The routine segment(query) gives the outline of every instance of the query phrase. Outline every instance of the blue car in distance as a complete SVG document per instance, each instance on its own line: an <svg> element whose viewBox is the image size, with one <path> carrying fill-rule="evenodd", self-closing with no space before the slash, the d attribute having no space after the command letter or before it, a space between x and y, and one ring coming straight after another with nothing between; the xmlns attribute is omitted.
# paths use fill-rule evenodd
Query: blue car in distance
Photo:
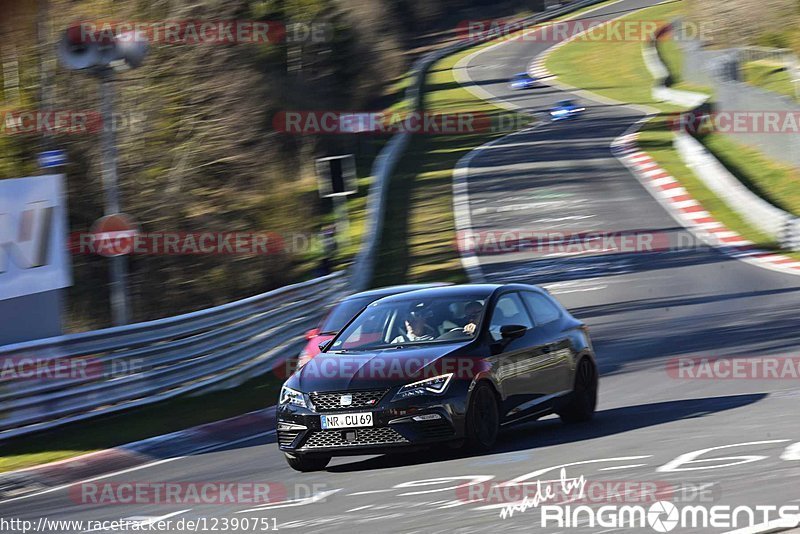
<svg viewBox="0 0 800 534"><path fill-rule="evenodd" d="M579 106L574 100L563 100L556 103L556 105L550 110L549 114L552 121L557 121L569 119L577 117L581 113L585 111L585 107Z"/></svg>
<svg viewBox="0 0 800 534"><path fill-rule="evenodd" d="M509 83L509 87L514 90L520 90L534 88L537 84L536 80L532 77L526 72L522 72L514 75L511 79Z"/></svg>

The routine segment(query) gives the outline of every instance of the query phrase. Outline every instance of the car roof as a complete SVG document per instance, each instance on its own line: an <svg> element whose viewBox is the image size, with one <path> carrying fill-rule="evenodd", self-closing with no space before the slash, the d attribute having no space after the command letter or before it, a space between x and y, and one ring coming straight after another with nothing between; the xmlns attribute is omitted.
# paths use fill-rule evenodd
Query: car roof
<svg viewBox="0 0 800 534"><path fill-rule="evenodd" d="M476 296L480 298L488 298L499 288L516 286L519 284L460 284L424 289L422 289L382 298L381 302L401 301L418 298L423 299L429 298L448 297L457 298L467 296Z"/></svg>
<svg viewBox="0 0 800 534"><path fill-rule="evenodd" d="M365 291L348 296L343 301L354 299L369 298L377 299L388 296L419 290L446 286L451 284L445 283L427 283L423 284L410 284L389 286Z"/></svg>

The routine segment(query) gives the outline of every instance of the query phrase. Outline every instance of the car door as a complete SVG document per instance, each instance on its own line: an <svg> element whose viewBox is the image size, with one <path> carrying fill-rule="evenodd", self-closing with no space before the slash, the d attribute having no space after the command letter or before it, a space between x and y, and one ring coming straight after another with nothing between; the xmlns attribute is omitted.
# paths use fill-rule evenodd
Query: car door
<svg viewBox="0 0 800 534"><path fill-rule="evenodd" d="M505 344L500 353L492 357L496 367L496 376L499 381L505 397L503 416L512 419L522 415L540 398L549 394L552 388L546 376L537 372L542 364L543 353L540 347L536 345L533 320L519 293L515 291L500 295L492 308L488 330L489 342L498 345L502 343L501 328L508 325L521 325L527 328L524 335Z"/></svg>
<svg viewBox="0 0 800 534"><path fill-rule="evenodd" d="M534 321L534 329L533 342L541 347L542 355L541 361L543 370L549 383L553 385L551 394L561 393L572 389L571 378L571 371L573 359L573 353L568 334L562 329L563 321L563 313L561 307L552 301L552 298L544 293L533 291L521 291L521 295Z"/></svg>

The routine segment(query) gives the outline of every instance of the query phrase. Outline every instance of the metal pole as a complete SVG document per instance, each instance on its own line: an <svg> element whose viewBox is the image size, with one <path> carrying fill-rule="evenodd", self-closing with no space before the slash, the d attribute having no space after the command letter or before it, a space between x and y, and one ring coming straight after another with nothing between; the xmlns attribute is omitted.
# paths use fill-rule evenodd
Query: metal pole
<svg viewBox="0 0 800 534"><path fill-rule="evenodd" d="M120 213L116 162L117 156L113 118L114 96L112 82L113 72L112 68L105 68L100 72L101 92L102 131L101 135L102 159L102 176L105 205L105 216ZM125 256L110 257L110 296L113 325L123 325L129 323L129 309L126 278L127 272L127 261Z"/></svg>
<svg viewBox="0 0 800 534"><path fill-rule="evenodd" d="M336 222L336 236L340 250L349 245L349 217L347 207L347 197L343 195L337 195L333 197L334 205L334 210Z"/></svg>

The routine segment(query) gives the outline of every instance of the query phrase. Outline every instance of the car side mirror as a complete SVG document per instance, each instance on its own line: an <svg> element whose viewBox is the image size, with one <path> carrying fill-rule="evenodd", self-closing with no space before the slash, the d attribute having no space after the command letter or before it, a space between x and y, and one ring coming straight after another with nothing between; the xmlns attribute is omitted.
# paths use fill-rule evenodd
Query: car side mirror
<svg viewBox="0 0 800 534"><path fill-rule="evenodd" d="M501 339L490 344L489 346L491 354L495 356L501 354L503 351L513 340L524 336L528 329L526 326L520 325L505 325L500 328Z"/></svg>
<svg viewBox="0 0 800 534"><path fill-rule="evenodd" d="M503 340L507 341L507 342L524 336L528 329L525 325L503 325L500 329L500 333Z"/></svg>
<svg viewBox="0 0 800 534"><path fill-rule="evenodd" d="M324 352L327 347L328 347L332 340L328 340L323 342L318 345L320 352Z"/></svg>

